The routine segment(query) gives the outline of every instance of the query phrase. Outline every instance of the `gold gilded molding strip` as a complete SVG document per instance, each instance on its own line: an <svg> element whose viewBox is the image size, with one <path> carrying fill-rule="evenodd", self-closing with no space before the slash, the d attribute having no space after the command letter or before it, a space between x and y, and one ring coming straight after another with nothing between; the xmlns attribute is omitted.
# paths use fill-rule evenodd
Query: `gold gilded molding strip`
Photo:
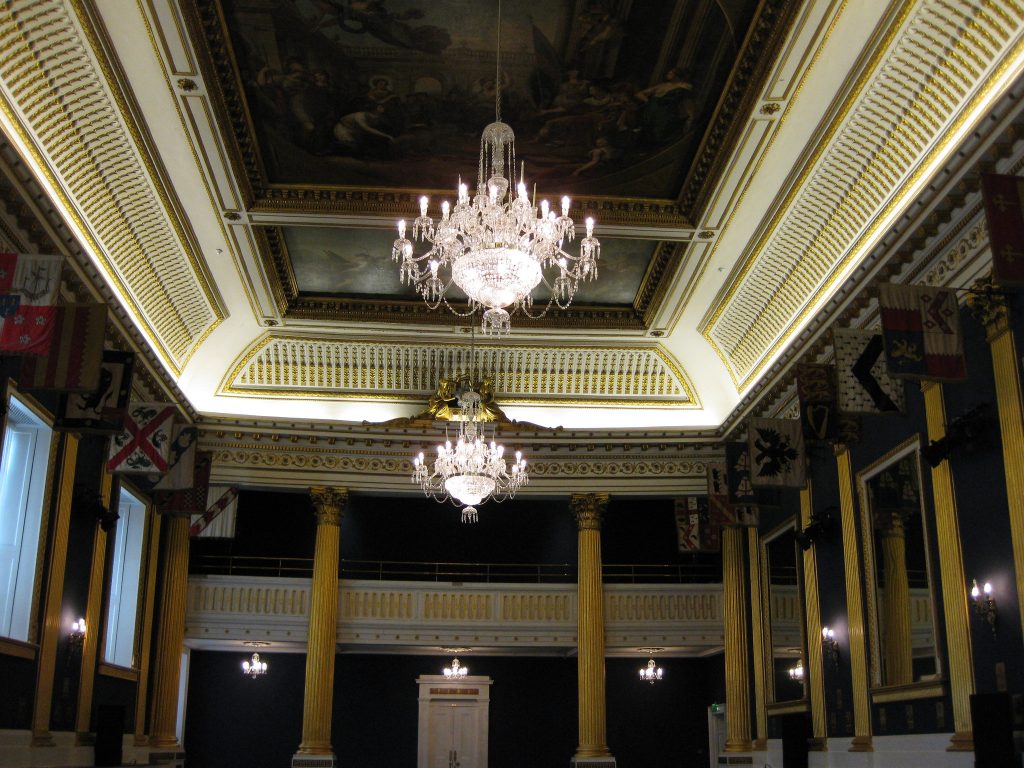
<svg viewBox="0 0 1024 768"><path fill-rule="evenodd" d="M865 629L861 581L861 564L858 553L853 481L850 454L846 448L842 448L836 454L844 559L848 621L848 636L851 672L854 725L854 736L850 751L867 751L871 749L871 725Z"/></svg>
<svg viewBox="0 0 1024 768"><path fill-rule="evenodd" d="M929 160L950 151L954 131L993 88L989 75L1021 54L1024 18L1014 10L1012 2L992 0L985 8L932 0L909 7L887 45L880 47L852 96L845 102L832 130L756 246L750 251L742 269L700 331L726 364L737 387L744 387L826 293L834 288L854 248L878 230L879 213L901 203L892 194L912 186Z"/></svg>
<svg viewBox="0 0 1024 768"><path fill-rule="evenodd" d="M973 751L973 738L969 697L975 692L966 586L957 516L957 509L951 468L948 459L932 469L932 488L936 530L939 546L939 559L948 656L947 671L950 682L954 724L954 732L950 749L960 751ZM921 386L924 394L928 440L937 442L946 436L946 417L942 385L925 381Z"/></svg>
<svg viewBox="0 0 1024 768"><path fill-rule="evenodd" d="M807 672L812 724L812 737L822 745L827 737L826 720L826 708L824 690L824 674L821 621L816 556L816 551L812 548L803 552L803 569L807 655L808 667ZM808 479L806 487L800 491L800 529L809 525L813 509L812 485Z"/></svg>
<svg viewBox="0 0 1024 768"><path fill-rule="evenodd" d="M760 750L767 749L767 712L766 663L765 646L764 595L765 582L762 581L762 570L760 537L756 528L750 528L747 533L748 543L751 619L752 628L753 682L755 709L755 722L753 748Z"/></svg>
<svg viewBox="0 0 1024 768"><path fill-rule="evenodd" d="M181 225L163 205L148 163L140 158L138 142L123 121L129 119L115 98L117 84L109 81L109 66L95 65L89 54L103 55L92 42L82 37L67 8L59 2L25 2L0 6L0 41L5 55L0 58L0 83L4 112L21 136L39 171L46 174L65 211L88 240L106 276L149 329L149 338L165 362L177 373L200 342L222 318L207 283L189 249Z"/></svg>
<svg viewBox="0 0 1024 768"><path fill-rule="evenodd" d="M988 325L988 339L990 344L998 408L1011 533L1018 596L1024 595L1024 414L1022 410L1022 397L1014 330L1010 328L1008 316L1004 313L997 321ZM1019 601L1023 626L1024 622L1024 602Z"/></svg>
<svg viewBox="0 0 1024 768"><path fill-rule="evenodd" d="M475 362L470 360L470 346L440 345L433 346L332 341L267 335L247 350L233 367L221 391L231 394L316 392L323 395L383 391L398 397L434 391L440 378L473 368L492 374L497 394L511 393L519 397L596 398L627 401L632 398L658 398L674 403L694 401L690 384L677 363L658 347L626 348L495 346L477 345Z"/></svg>

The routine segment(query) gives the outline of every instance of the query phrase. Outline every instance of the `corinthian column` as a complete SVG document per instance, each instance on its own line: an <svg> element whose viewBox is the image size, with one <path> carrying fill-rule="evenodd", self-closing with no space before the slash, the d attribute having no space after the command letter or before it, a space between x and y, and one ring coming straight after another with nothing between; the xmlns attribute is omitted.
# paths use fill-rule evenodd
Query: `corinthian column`
<svg viewBox="0 0 1024 768"><path fill-rule="evenodd" d="M609 499L608 494L578 494L571 497L571 508L578 525L578 728L579 744L571 763L576 766L615 765L615 761L607 746L606 727L605 673L602 567L600 535L601 518Z"/></svg>
<svg viewBox="0 0 1024 768"><path fill-rule="evenodd" d="M317 520L317 528L310 602L305 679L302 741L292 761L292 766L333 766L336 762L331 743L331 728L337 627L339 542L339 528L343 509L348 499L348 491L342 488L312 487L310 492Z"/></svg>
<svg viewBox="0 0 1024 768"><path fill-rule="evenodd" d="M744 565L744 532L742 528L728 527L722 529L723 591L725 635L726 721L726 752L748 752L752 750L750 712L747 635L747 610L745 594L746 573Z"/></svg>
<svg viewBox="0 0 1024 768"><path fill-rule="evenodd" d="M899 685L913 682L909 590L906 562L906 545L903 520L898 510L887 514L881 533L884 577L885 657L885 685Z"/></svg>
<svg viewBox="0 0 1024 768"><path fill-rule="evenodd" d="M190 520L188 516L167 516L166 524L167 538L154 683L154 694L150 746L156 749L180 748L176 733L176 726L182 650L184 641L187 585Z"/></svg>

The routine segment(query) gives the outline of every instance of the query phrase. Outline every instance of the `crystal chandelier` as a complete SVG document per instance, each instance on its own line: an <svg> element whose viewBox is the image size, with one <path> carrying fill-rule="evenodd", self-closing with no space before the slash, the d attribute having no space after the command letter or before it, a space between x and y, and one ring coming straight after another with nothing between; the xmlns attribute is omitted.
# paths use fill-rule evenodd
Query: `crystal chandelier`
<svg viewBox="0 0 1024 768"><path fill-rule="evenodd" d="M254 652L250 660L245 660L241 663L243 674L247 675L253 679L255 679L267 673L268 667L267 662L261 660L258 652Z"/></svg>
<svg viewBox="0 0 1024 768"><path fill-rule="evenodd" d="M570 199L562 196L560 217L545 199L536 205L536 190L532 202L521 169L520 180L513 192L509 179L516 171L514 136L511 127L501 121L500 23L502 6L499 0L495 90L495 122L485 127L481 139L476 193L471 199L468 186L459 179L455 207L445 200L441 205L441 218L436 222L428 215L429 199L420 197L420 215L413 221L412 238L430 247L417 257L404 220L398 222L399 237L393 244L392 259L400 263L400 280L413 286L432 310L443 302L455 315L468 316L482 309L481 328L484 334L504 335L510 332L510 307L532 317L543 317L554 303L563 310L570 305L581 281L596 279L601 244L593 235L594 219L586 218L586 235L581 241L578 257L562 249L565 243L575 238L575 224L569 216ZM545 308L536 315L531 314L533 303L532 291L543 281L550 294ZM469 299L469 312L459 312L447 300L453 282Z"/></svg>
<svg viewBox="0 0 1024 768"><path fill-rule="evenodd" d="M663 679L663 669L656 666L656 661L652 658L648 661L647 665L639 670L640 679L643 681L648 682L652 684Z"/></svg>
<svg viewBox="0 0 1024 768"><path fill-rule="evenodd" d="M526 461L518 450L515 454L515 461L509 464L504 460L504 447L493 440L486 442L484 422L480 421L480 394L467 389L459 395L458 435L454 446L446 434L446 443L437 446L437 455L433 467L429 468L422 452L413 460L412 481L418 483L425 494L440 502L450 499L457 505L464 505L461 522L470 523L478 521L477 505L491 497L500 502L513 497L518 489L528 482Z"/></svg>
<svg viewBox="0 0 1024 768"><path fill-rule="evenodd" d="M456 657L453 659L450 667L445 667L443 671L445 678L454 680L463 679L468 675L468 667L460 665L460 660Z"/></svg>

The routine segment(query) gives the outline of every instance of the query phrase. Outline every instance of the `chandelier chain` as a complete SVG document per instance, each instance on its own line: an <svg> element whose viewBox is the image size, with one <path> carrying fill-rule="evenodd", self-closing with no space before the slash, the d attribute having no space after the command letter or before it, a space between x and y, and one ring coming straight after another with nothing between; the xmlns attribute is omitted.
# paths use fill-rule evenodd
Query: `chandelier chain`
<svg viewBox="0 0 1024 768"><path fill-rule="evenodd" d="M502 2L502 1L498 0L497 33L496 56L495 95L495 122L501 123L501 78L500 65L501 43ZM512 171L514 174L514 167Z"/></svg>

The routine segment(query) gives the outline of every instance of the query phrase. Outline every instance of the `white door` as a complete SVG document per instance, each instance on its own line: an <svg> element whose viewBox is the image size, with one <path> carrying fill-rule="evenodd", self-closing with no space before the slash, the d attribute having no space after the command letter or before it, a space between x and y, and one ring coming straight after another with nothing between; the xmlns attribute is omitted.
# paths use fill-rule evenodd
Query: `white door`
<svg viewBox="0 0 1024 768"><path fill-rule="evenodd" d="M429 724L428 768L484 768L477 765L480 704L476 702L447 702L442 701L430 703Z"/></svg>

